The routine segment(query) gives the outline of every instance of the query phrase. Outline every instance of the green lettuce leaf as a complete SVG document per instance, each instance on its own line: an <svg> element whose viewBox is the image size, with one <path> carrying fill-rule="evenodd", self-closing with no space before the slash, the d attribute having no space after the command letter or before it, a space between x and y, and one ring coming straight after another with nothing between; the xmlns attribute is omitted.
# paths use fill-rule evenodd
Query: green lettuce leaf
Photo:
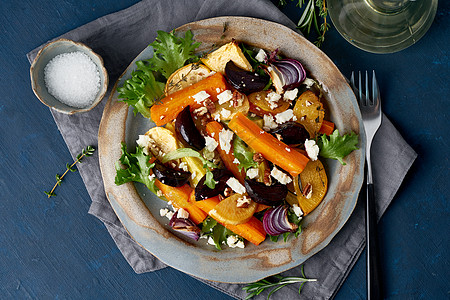
<svg viewBox="0 0 450 300"><path fill-rule="evenodd" d="M194 53L195 49L201 44L193 42L193 34L189 31L186 32L184 37L177 37L171 32L158 31L158 35L154 42L150 44L154 50L154 56L148 60L136 61L137 69L131 73L131 78L125 81L123 85L117 89L119 94L118 98L122 101L133 107L135 116L139 111L145 118L150 118L150 107L163 96L164 92L165 82L174 71L182 67L188 62L198 60Z"/></svg>
<svg viewBox="0 0 450 300"><path fill-rule="evenodd" d="M155 183L155 179L150 179L149 175L151 170L154 166L154 163L149 163L150 158L151 157L143 153L143 147L137 147L135 153L128 153L126 144L122 142L122 154L118 162L117 160L115 167L116 169L115 185L120 185L129 182L138 182L142 183L147 186L149 190L156 194L157 190Z"/></svg>
<svg viewBox="0 0 450 300"><path fill-rule="evenodd" d="M193 35L191 31L186 31L184 38L176 37L172 32L168 33L163 31L157 31L158 35L155 41L149 45L154 48L154 55L149 61L155 71L160 72L167 80L173 72L183 66L188 61L196 60L198 58L194 54L195 49L201 44L193 41Z"/></svg>
<svg viewBox="0 0 450 300"><path fill-rule="evenodd" d="M227 244L227 240L228 236L235 235L232 231L226 228L214 219L210 217L208 217L203 221L202 226L202 231L205 235L210 236L213 240L217 249L222 251L221 245L226 244Z"/></svg>
<svg viewBox="0 0 450 300"><path fill-rule="evenodd" d="M342 165L346 164L342 159L355 150L359 148L356 146L358 143L358 135L354 132L340 136L337 129L329 136L323 135L318 139L317 143L320 149L319 155L325 158L329 158L338 160Z"/></svg>
<svg viewBox="0 0 450 300"><path fill-rule="evenodd" d="M239 166L237 167L241 170L243 168L244 168L246 172L249 168L256 167L258 166L257 162L254 161L253 158L254 153L250 149L245 143L244 141L237 136L235 136L233 142L234 155L237 160L239 161Z"/></svg>
<svg viewBox="0 0 450 300"><path fill-rule="evenodd" d="M136 115L139 111L145 118L150 118L150 108L155 102L158 99L163 95L165 84L156 80L151 65L145 61L136 61L137 69L132 72L131 78L125 81L123 85L117 89L119 94L118 98L134 108L133 112Z"/></svg>

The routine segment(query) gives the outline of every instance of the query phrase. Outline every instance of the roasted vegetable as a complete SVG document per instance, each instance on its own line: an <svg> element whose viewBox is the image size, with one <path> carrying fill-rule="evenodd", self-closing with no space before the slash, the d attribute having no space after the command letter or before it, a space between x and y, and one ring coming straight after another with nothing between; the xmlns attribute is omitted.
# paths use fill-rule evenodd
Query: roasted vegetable
<svg viewBox="0 0 450 300"><path fill-rule="evenodd" d="M304 127L304 126L298 123L294 122L287 122L278 126L269 133L271 133L276 136L279 135L281 136L281 140L286 144L290 145L299 144L303 144L310 136L308 132Z"/></svg>
<svg viewBox="0 0 450 300"><path fill-rule="evenodd" d="M202 62L213 71L225 74L225 67L227 63L231 60L239 67L245 70L250 71L252 70L252 67L239 47L237 41L233 41L222 46L216 50L208 54L205 58L201 59Z"/></svg>
<svg viewBox="0 0 450 300"><path fill-rule="evenodd" d="M227 77L227 79L231 86L232 86L239 91L245 94L249 94L255 92L263 90L269 82L269 78L261 76L255 73L250 72L240 68L233 63L233 61L229 61L226 65L225 69L225 73Z"/></svg>
<svg viewBox="0 0 450 300"><path fill-rule="evenodd" d="M190 175L190 173L177 170L174 169L162 164L157 161L156 161L154 166L152 170L157 179L163 183L163 184L168 185L173 187L177 187L182 186L188 182Z"/></svg>
<svg viewBox="0 0 450 300"><path fill-rule="evenodd" d="M318 97L311 91L307 90L299 96L294 107L293 111L298 123L302 124L310 134L311 138L314 138L318 133L322 125L323 120L324 116L324 111L323 106Z"/></svg>
<svg viewBox="0 0 450 300"><path fill-rule="evenodd" d="M191 146L197 150L202 150L205 146L205 139L200 133L196 127L192 118L190 111L190 106L188 106L179 113L176 119L175 124L175 128L177 132L187 144Z"/></svg>
<svg viewBox="0 0 450 300"><path fill-rule="evenodd" d="M209 213L209 215L219 222L223 224L237 225L245 223L251 219L257 208L258 204L245 195L238 194L234 194L219 202ZM244 205L240 205L240 201L244 201Z"/></svg>
<svg viewBox="0 0 450 300"><path fill-rule="evenodd" d="M259 182L255 180L245 179L245 187L248 194L255 202L271 206L276 206L282 203L282 201L287 197L288 190L287 186L280 183L277 183L273 185L269 186L263 183Z"/></svg>

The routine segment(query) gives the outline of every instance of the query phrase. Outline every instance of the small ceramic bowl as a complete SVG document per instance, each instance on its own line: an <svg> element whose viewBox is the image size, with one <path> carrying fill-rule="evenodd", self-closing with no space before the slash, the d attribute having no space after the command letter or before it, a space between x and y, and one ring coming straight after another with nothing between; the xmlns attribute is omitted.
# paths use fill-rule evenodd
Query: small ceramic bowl
<svg viewBox="0 0 450 300"><path fill-rule="evenodd" d="M59 39L48 44L39 51L31 66L30 71L32 90L40 101L44 104L62 113L71 114L88 111L95 107L103 98L107 90L108 82L108 75L103 63L103 59L90 48L83 44L66 39ZM81 108L72 107L59 101L59 100L49 93L44 81L44 69L50 60L60 54L74 52L79 51L86 54L96 65L99 71L100 81L100 88L92 104L87 107Z"/></svg>

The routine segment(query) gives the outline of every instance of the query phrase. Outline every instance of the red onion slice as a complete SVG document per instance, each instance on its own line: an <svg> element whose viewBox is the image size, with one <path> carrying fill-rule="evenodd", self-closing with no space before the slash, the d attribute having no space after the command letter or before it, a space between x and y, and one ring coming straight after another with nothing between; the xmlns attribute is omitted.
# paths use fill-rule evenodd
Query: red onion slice
<svg viewBox="0 0 450 300"><path fill-rule="evenodd" d="M182 234L196 241L198 241L201 231L199 227L189 219L179 218L177 216L178 212L175 212L170 221L169 222L169 226L173 229Z"/></svg>
<svg viewBox="0 0 450 300"><path fill-rule="evenodd" d="M282 233L295 231L298 227L297 225L290 223L287 216L287 212L288 206L284 205L283 206L279 206L275 208L268 209L263 217L263 226L266 232L270 235L274 236L282 234Z"/></svg>
<svg viewBox="0 0 450 300"><path fill-rule="evenodd" d="M276 60L271 63L278 69L279 73L282 77L282 81L284 84L284 89L291 89L299 86L303 82L306 77L306 73L301 63L294 59L284 59L280 60Z"/></svg>

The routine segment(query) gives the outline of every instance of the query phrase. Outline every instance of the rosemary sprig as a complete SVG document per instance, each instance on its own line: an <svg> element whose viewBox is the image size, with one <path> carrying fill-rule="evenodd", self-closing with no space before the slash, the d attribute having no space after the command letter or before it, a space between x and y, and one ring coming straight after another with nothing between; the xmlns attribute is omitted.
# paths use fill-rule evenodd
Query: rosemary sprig
<svg viewBox="0 0 450 300"><path fill-rule="evenodd" d="M62 181L64 177L69 171L71 172L75 172L78 170L73 168L77 163L81 163L81 160L86 156L92 156L95 151L95 149L91 146L87 146L86 148L82 150L82 152L78 154L75 161L71 164L67 163L66 166L66 171L61 175L57 174L55 175L56 179L56 182L51 191L44 191L44 192L48 197L49 198L56 195L54 192L57 186L61 185Z"/></svg>
<svg viewBox="0 0 450 300"><path fill-rule="evenodd" d="M301 16L298 22L297 27L307 37L310 35L311 29L313 26L318 36L314 43L318 48L322 45L325 39L325 33L330 29L330 25L327 21L328 11L326 5L326 0L308 0ZM305 5L305 0L298 0L297 6L301 8ZM282 6L286 5L286 0L279 0L279 5ZM319 20L322 19L322 22Z"/></svg>
<svg viewBox="0 0 450 300"><path fill-rule="evenodd" d="M305 276L302 264L301 269L302 277L296 277L292 276L288 277L284 277L278 274L272 277L279 280L275 282L272 282L267 279L263 279L259 281L249 284L242 289L248 293L246 300L258 295L264 291L268 289L273 288L268 294L267 299L269 299L272 294L289 284L297 283L301 283L299 289L299 295L304 283L309 282L317 281L317 279L310 279L305 277Z"/></svg>

